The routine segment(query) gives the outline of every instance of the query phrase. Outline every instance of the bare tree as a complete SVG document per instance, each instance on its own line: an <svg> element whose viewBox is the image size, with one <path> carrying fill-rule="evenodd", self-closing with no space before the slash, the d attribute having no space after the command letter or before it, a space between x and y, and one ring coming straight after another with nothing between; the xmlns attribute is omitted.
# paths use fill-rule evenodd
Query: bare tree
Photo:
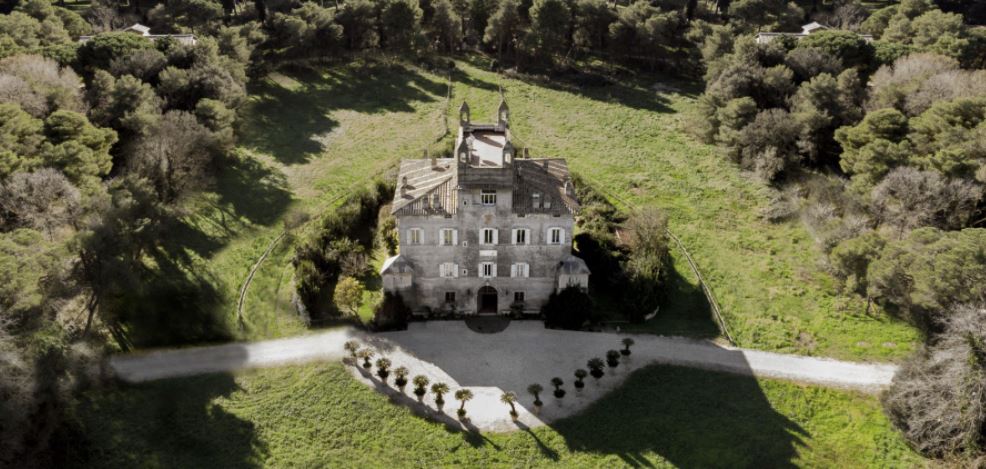
<svg viewBox="0 0 986 469"><path fill-rule="evenodd" d="M54 60L36 55L16 55L0 60L0 76L10 76L18 78L28 85L29 93L35 96L23 95L14 97L14 102L27 105L24 109L36 117L44 117L56 110L62 109L84 113L86 109L81 93L82 81L72 69L67 67L61 67ZM37 102L44 102L44 107L38 107Z"/></svg>
<svg viewBox="0 0 986 469"><path fill-rule="evenodd" d="M883 397L883 404L890 418L914 448L926 455L937 457L961 456L970 459L982 454L986 438L984 431L986 427L986 306L980 305L972 306L958 306L944 325L944 330L922 351L908 361L896 375L890 388Z"/></svg>
<svg viewBox="0 0 986 469"><path fill-rule="evenodd" d="M957 179L949 179L934 171L922 171L909 167L902 167L894 170L883 179L873 190L871 195L876 215L881 222L897 227L898 237L917 227L930 225L945 229L955 229L965 227L976 212L977 205L983 194L982 188L973 183Z"/></svg>
<svg viewBox="0 0 986 469"><path fill-rule="evenodd" d="M0 226L7 229L24 226L30 227L46 233L49 239L53 239L56 230L64 225L73 223L80 214L80 192L59 171L49 168L45 168L31 173L20 172L16 173L0 186Z"/></svg>
<svg viewBox="0 0 986 469"><path fill-rule="evenodd" d="M165 114L129 151L129 161L131 170L153 182L161 201L167 203L174 202L189 191L199 187L208 179L208 167L212 161L215 143L210 130L201 125L192 114L180 111L172 111Z"/></svg>

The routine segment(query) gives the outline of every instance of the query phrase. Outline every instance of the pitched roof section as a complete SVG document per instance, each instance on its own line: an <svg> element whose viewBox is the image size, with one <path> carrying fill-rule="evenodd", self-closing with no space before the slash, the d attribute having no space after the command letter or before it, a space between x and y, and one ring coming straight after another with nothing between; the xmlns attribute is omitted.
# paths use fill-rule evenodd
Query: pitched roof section
<svg viewBox="0 0 986 469"><path fill-rule="evenodd" d="M531 214L544 213L558 215L565 213L574 213L579 209L579 204L575 196L565 159L515 159L515 186L513 192L513 212L519 214ZM570 186L566 191L566 184Z"/></svg>
<svg viewBox="0 0 986 469"><path fill-rule="evenodd" d="M392 214L403 215L451 215L455 213L457 207L456 198L456 182L455 159L441 158L436 160L433 167L431 159L402 159L398 177L398 185L393 203Z"/></svg>

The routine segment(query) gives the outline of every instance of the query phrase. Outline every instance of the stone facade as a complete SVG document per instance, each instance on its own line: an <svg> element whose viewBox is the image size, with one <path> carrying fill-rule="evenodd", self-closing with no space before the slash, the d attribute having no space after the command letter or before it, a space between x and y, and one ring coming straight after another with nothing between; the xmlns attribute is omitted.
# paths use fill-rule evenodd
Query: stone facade
<svg viewBox="0 0 986 469"><path fill-rule="evenodd" d="M574 215L579 208L565 160L559 159L518 157L510 139L509 110L505 102L501 102L495 124L471 123L468 105L462 104L454 158L407 159L402 161L392 211L398 222L400 253L386 261L381 272L385 291L400 293L408 305L417 312L454 312L459 314L524 312L537 313L550 294L569 285L587 287L589 271L584 262L571 254Z"/></svg>

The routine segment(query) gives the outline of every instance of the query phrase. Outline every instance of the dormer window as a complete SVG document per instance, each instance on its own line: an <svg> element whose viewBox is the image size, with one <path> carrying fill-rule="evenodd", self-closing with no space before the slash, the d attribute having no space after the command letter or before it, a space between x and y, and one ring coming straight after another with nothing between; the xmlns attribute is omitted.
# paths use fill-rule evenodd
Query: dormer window
<svg viewBox="0 0 986 469"><path fill-rule="evenodd" d="M542 203L544 209L550 209L551 207L551 199L549 196L545 196Z"/></svg>
<svg viewBox="0 0 986 469"><path fill-rule="evenodd" d="M532 207L536 209L541 208L541 194L538 192L536 192L532 194Z"/></svg>
<svg viewBox="0 0 986 469"><path fill-rule="evenodd" d="M431 208L434 210L438 210L442 208L440 198L438 194L434 192L431 196Z"/></svg>

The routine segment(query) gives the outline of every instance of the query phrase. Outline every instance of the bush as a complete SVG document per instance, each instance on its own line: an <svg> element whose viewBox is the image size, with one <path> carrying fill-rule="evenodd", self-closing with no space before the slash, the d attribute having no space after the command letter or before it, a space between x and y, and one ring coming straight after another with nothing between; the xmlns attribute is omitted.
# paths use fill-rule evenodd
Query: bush
<svg viewBox="0 0 986 469"><path fill-rule="evenodd" d="M589 322L593 308L592 301L584 289L577 286L569 286L560 292L552 293L541 311L544 317L546 327L574 330L581 330Z"/></svg>
<svg viewBox="0 0 986 469"><path fill-rule="evenodd" d="M383 298L375 307L372 325L374 329L379 331L390 330L406 330L411 313L410 308L406 306L400 294L385 292Z"/></svg>
<svg viewBox="0 0 986 469"><path fill-rule="evenodd" d="M972 459L983 456L986 443L986 328L986 307L959 306L953 311L942 333L927 348L910 359L895 376L890 388L883 397L883 404L890 419L901 431L912 446L924 455L938 458L953 457Z"/></svg>

